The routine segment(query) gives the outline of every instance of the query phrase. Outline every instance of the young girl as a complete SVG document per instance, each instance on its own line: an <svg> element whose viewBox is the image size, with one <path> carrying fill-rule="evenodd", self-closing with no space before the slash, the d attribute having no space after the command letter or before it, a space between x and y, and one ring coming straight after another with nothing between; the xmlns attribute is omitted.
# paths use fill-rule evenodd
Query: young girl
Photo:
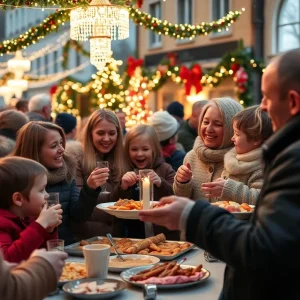
<svg viewBox="0 0 300 300"><path fill-rule="evenodd" d="M78 164L76 180L77 186L82 187L83 183L87 181L89 185L96 176L106 176L105 187L107 191L112 192L113 185L117 185L124 172L123 144L122 131L118 118L111 110L98 109L92 114L88 120L81 134L82 148L77 148L77 156ZM102 236L112 232L114 218L108 214L96 208L91 217L87 222L79 226L73 227L76 232L77 239L89 238L96 236ZM101 193L98 198L97 203L111 202L112 194L107 194ZM97 161L108 161L110 168L97 169L98 175L94 171Z"/></svg>
<svg viewBox="0 0 300 300"><path fill-rule="evenodd" d="M97 187L104 183L107 177L99 178L98 170L94 170L95 176L90 182L84 184L83 188L80 192L76 185L75 180L76 166L76 162L63 152L64 150L66 141L64 132L62 128L54 124L47 122L30 122L21 128L18 134L15 148L13 155L29 158L39 162L47 169L47 184L46 188L47 192L59 192L59 200L62 206L63 212L62 224L58 229L59 237L65 240L65 244L67 245L75 241L70 226L71 219L76 222L85 221L91 214L96 203L96 200L100 191Z"/></svg>
<svg viewBox="0 0 300 300"><path fill-rule="evenodd" d="M154 130L150 125L137 125L130 129L125 138L125 162L127 162L127 168L128 172L123 175L120 185L116 187L115 200L121 199L128 199L139 200L139 190L137 187L137 183L139 179L137 171L143 169L154 169L150 176L150 180L154 186L154 200L158 201L161 197L173 194L172 185L174 180L175 172L169 164L165 163L161 154L160 145L156 134ZM143 223L139 221L126 220L125 225L126 223L125 233L124 230L122 235L134 238L145 238L145 232ZM169 239L171 234L178 239L177 232L167 232ZM165 229L156 227L158 228L154 228L156 234L163 231Z"/></svg>
<svg viewBox="0 0 300 300"><path fill-rule="evenodd" d="M48 195L45 189L47 181L46 170L43 166L36 162L28 159L13 157L0 159L0 192L1 196L0 207L0 246L4 256L7 261L18 263L25 259L29 258L30 254L35 250L46 246L46 240L57 238L57 232L56 227L61 224L62 212L60 204L47 208L47 200Z"/></svg>
<svg viewBox="0 0 300 300"><path fill-rule="evenodd" d="M226 154L224 158L224 170L219 178L214 182L206 183L202 184L202 189L206 194L207 197L218 197L222 200L232 201L240 203L256 204L256 201L263 183L263 174L261 162L262 156L261 145L272 133L272 125L267 113L261 110L259 106L252 106L236 114L233 119L233 124L234 134L232 138L235 147Z"/></svg>
<svg viewBox="0 0 300 300"><path fill-rule="evenodd" d="M184 163L177 171L174 183L174 191L176 195L187 197L194 200L202 199L206 199L210 201L214 201L214 199L205 197L205 193L201 189L201 184L213 181L220 177L224 166L224 155L232 148L233 144L231 138L233 134L232 123L232 119L236 113L242 110L242 106L236 101L230 98L219 98L208 101L210 102L203 107L199 120L198 136L195 141L194 148L185 156Z"/></svg>

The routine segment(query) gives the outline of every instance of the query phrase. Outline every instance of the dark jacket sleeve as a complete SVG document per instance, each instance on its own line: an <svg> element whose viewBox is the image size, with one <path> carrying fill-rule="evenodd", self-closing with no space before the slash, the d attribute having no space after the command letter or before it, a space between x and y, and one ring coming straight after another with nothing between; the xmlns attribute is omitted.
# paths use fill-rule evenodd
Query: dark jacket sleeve
<svg viewBox="0 0 300 300"><path fill-rule="evenodd" d="M80 191L76 185L76 183L74 179L73 181L70 188L70 201L69 208L70 216L73 220L78 221L86 221L91 215L96 204L97 199L99 194L101 190L101 187L96 190L89 188L85 182L82 189Z"/></svg>
<svg viewBox="0 0 300 300"><path fill-rule="evenodd" d="M254 215L249 223L235 219L233 215L217 207L211 206L203 201L197 201L190 214L187 223L187 239L204 249L234 268L249 272L273 273L282 270L295 272L300 263L300 196L299 172L300 168L300 154L298 149L290 149L283 152L273 161L269 172L265 178L265 182Z"/></svg>

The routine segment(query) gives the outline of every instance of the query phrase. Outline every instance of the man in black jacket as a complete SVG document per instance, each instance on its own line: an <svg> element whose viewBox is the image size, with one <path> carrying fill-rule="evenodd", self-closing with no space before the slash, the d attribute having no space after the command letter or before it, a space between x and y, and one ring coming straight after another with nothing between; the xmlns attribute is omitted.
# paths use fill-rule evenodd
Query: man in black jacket
<svg viewBox="0 0 300 300"><path fill-rule="evenodd" d="M193 242L227 264L225 273L223 290L220 299L231 300L237 300L300 299L300 290L298 285L300 281L300 49L287 52L273 60L264 73L262 81L262 90L263 96L261 108L267 111L272 120L274 134L263 147L263 154L265 166L264 175L264 184L253 215L249 223L235 219L233 215L222 209L211 205L207 202L199 200L194 203L188 199L175 196L164 198L160 201L171 204L162 208L151 211L140 212L141 220L153 222L167 227L173 230L177 229L186 230L187 240Z"/></svg>

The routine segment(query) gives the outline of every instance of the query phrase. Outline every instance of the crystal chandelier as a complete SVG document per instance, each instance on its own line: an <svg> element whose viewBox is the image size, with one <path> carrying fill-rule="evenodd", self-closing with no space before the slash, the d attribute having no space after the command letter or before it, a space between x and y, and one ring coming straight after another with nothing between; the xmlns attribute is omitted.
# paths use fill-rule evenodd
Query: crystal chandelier
<svg viewBox="0 0 300 300"><path fill-rule="evenodd" d="M113 5L107 0L92 0L87 8L76 8L71 11L70 18L71 29L70 30L70 37L75 40L84 41L88 40L90 37L90 60L92 64L96 66L99 71L102 71L106 64L112 53L111 48L111 40L124 39L129 37L129 14L127 9Z"/></svg>
<svg viewBox="0 0 300 300"><path fill-rule="evenodd" d="M13 92L17 98L21 98L22 96L23 91L26 91L28 88L28 82L27 80L19 79L11 79L13 80L8 80L7 83L8 86Z"/></svg>
<svg viewBox="0 0 300 300"><path fill-rule="evenodd" d="M109 36L96 36L90 38L90 60L93 65L101 72L104 68L109 58L110 58L112 53L111 48L111 40Z"/></svg>
<svg viewBox="0 0 300 300"><path fill-rule="evenodd" d="M113 5L107 0L92 0L87 8L79 7L71 10L70 17L70 37L75 40L82 41L86 41L89 37L94 36L94 27L100 23L106 27L107 32L110 36L112 40L121 39L125 39L129 37L129 13L127 9L119 6Z"/></svg>
<svg viewBox="0 0 300 300"><path fill-rule="evenodd" d="M16 52L15 58L8 60L7 65L8 63L8 71L13 72L15 75L15 79L22 79L24 72L30 71L31 65L31 64L30 60L26 59L22 56L22 52L20 50Z"/></svg>

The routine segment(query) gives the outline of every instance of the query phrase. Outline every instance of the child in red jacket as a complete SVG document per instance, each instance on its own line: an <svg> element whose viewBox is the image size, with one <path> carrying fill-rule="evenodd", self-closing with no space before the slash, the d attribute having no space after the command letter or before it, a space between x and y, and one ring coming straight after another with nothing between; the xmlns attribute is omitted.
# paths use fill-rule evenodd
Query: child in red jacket
<svg viewBox="0 0 300 300"><path fill-rule="evenodd" d="M61 223L62 213L60 204L47 208L46 200L48 195L44 189L47 183L46 170L42 165L32 160L18 157L7 157L0 160L0 193L1 197L0 202L0 247L6 260L12 262L19 262L28 258L34 250L44 247L47 240L57 238L57 232L56 227Z"/></svg>

